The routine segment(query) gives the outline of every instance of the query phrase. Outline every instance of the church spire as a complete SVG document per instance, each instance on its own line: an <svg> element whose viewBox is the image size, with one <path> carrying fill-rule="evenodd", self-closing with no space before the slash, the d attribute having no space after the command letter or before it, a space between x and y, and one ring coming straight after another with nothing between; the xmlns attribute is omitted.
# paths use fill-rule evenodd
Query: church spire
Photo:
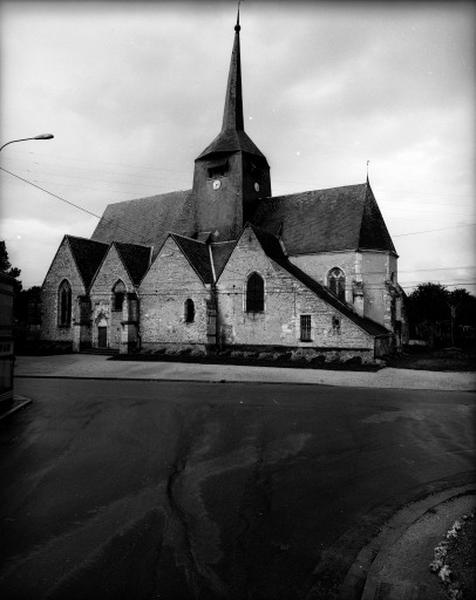
<svg viewBox="0 0 476 600"><path fill-rule="evenodd" d="M230 130L241 131L245 130L244 129L242 90L241 71L240 42L239 34L241 27L239 21L239 6L238 4L237 20L234 28L235 34L230 64L226 93L224 112L223 116L222 131Z"/></svg>

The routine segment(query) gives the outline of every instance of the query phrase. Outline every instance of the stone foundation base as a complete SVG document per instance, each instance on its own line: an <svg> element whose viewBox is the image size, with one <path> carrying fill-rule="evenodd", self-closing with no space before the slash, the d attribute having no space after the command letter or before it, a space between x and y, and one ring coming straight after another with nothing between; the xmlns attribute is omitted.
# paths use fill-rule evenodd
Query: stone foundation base
<svg viewBox="0 0 476 600"><path fill-rule="evenodd" d="M356 364L376 364L373 349L363 348L311 348L276 346L225 346L219 349L202 344L147 343L142 346L140 355L154 355L168 357L178 356L183 357L197 357L216 356L224 359L228 357L232 360L256 360L256 362L286 362L316 365L328 363L347 363L352 362Z"/></svg>

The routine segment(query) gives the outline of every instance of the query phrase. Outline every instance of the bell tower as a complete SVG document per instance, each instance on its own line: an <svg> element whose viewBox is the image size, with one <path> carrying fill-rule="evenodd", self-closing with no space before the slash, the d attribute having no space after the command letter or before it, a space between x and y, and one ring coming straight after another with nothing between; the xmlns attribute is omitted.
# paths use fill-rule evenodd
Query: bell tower
<svg viewBox="0 0 476 600"><path fill-rule="evenodd" d="M220 133L195 160L193 191L195 212L196 234L213 233L216 240L227 240L236 239L241 231L245 222L251 218L260 198L271 196L270 170L265 157L244 131L241 68L239 10L238 12L227 85L222 127Z"/></svg>

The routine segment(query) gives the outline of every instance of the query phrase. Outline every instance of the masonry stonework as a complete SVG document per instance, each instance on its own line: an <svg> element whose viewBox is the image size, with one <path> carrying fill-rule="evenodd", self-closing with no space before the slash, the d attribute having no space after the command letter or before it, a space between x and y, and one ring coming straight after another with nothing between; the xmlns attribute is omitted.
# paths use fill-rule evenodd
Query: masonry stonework
<svg viewBox="0 0 476 600"><path fill-rule="evenodd" d="M255 345L277 345L308 348L320 347L325 348L352 348L373 351L373 339L343 315L327 304L290 275L274 261L266 256L253 232L249 229L244 232L218 281L221 338L224 344ZM246 286L249 275L256 271L265 281L264 311L259 313L247 313L245 304ZM311 315L311 341L301 341L300 336L300 315Z"/></svg>
<svg viewBox="0 0 476 600"><path fill-rule="evenodd" d="M90 297L92 312L92 346L98 348L103 342L99 335L100 328L106 328L106 342L105 347L127 353L136 344L137 338L136 330L137 324L133 327L129 326L130 320L130 295L135 293L134 285L114 245L112 245L109 250L95 278L90 290ZM113 289L118 282L123 283L125 292L122 304L119 310L115 309Z"/></svg>
<svg viewBox="0 0 476 600"><path fill-rule="evenodd" d="M207 344L207 306L210 300L210 288L205 285L184 256L173 239L169 237L164 244L141 284L139 291L141 300L141 337L143 349L150 349L159 348L173 344L184 347ZM194 308L193 322L186 322L185 315L185 302L192 299Z"/></svg>
<svg viewBox="0 0 476 600"><path fill-rule="evenodd" d="M86 292L85 288L69 246L66 236L62 242L55 256L42 286L42 318L41 339L48 341L73 342L74 332L74 323L79 321L80 317L78 310L76 299ZM72 314L69 326L59 326L59 286L65 279L71 287L72 305Z"/></svg>

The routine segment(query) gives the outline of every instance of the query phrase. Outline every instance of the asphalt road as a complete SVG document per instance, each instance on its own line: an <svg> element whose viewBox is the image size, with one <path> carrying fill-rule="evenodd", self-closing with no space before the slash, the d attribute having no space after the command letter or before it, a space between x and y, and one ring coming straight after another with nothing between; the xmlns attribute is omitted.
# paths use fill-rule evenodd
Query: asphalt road
<svg viewBox="0 0 476 600"><path fill-rule="evenodd" d="M379 390L273 384L225 384L43 379L17 379L16 392L33 398L34 403L1 423L0 486L1 546L0 596L5 599L190 599L273 600L333 598L358 551L375 535L385 520L398 508L426 494L472 480L475 457L474 431L476 396L470 393Z"/></svg>

